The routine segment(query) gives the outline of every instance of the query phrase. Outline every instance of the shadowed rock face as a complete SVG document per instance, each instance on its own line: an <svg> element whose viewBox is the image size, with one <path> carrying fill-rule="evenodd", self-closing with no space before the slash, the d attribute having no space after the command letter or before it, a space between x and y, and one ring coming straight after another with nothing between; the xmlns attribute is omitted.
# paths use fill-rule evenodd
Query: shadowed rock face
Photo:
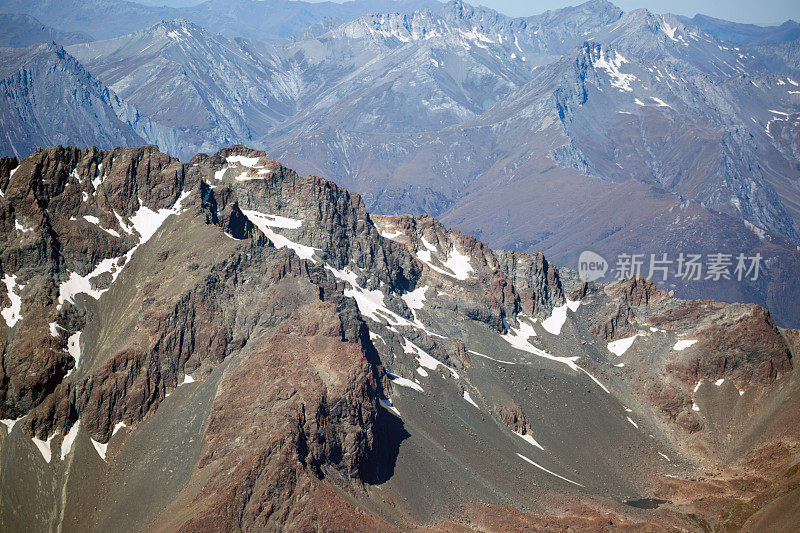
<svg viewBox="0 0 800 533"><path fill-rule="evenodd" d="M109 150L52 147L22 161L0 158L0 306L3 310L0 418L8 432L0 431L0 522L6 528L213 530L311 529L404 530L420 524L446 530L490 520L505 511L508 527L599 527L608 520L642 528L688 528L696 514L711 524L725 525L727 518L701 512L679 494L710 490L691 481L699 476L754 479L746 459L771 447L781 451L760 462L771 472L798 458L788 443L798 436L784 418L796 414L794 358L798 332L777 328L765 309L750 305L678 300L646 279L635 278L606 285L580 282L574 272L552 265L543 255L498 251L427 216L370 216L361 198L321 178L300 175L254 150L237 146L183 164L151 147ZM728 504L777 493L784 485L761 478L748 489L718 497ZM619 503L633 496L649 497L677 502L646 516ZM625 350L608 344L628 340Z"/></svg>

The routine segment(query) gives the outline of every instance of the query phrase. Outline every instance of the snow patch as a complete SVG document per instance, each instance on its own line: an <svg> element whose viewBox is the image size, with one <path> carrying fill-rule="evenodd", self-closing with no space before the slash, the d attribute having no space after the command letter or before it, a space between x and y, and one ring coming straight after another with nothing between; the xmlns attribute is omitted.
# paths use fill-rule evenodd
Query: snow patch
<svg viewBox="0 0 800 533"><path fill-rule="evenodd" d="M568 482L575 485L583 487L583 485L567 478L559 475L549 470L530 459L526 457L521 454L517 453L520 458L531 464L537 468L546 472L558 478Z"/></svg>
<svg viewBox="0 0 800 533"><path fill-rule="evenodd" d="M524 435L520 433L514 431L513 433L527 442L532 445L539 448L539 449L544 450L544 449L531 435L527 434Z"/></svg>
<svg viewBox="0 0 800 533"><path fill-rule="evenodd" d="M425 325L416 318L416 310L412 308L414 315L414 321L412 322L396 314L387 307L384 302L385 295L380 289L368 290L358 285L356 274L347 268L340 270L326 264L325 268L333 273L335 277L350 284L351 288L345 289L345 296L354 298L361 314L379 323L385 320L391 326L407 326L417 328L431 335L442 337L426 329ZM413 306L422 303L421 297L418 288L410 298ZM407 293L402 296L407 296L413 293Z"/></svg>
<svg viewBox="0 0 800 533"><path fill-rule="evenodd" d="M600 58L594 61L595 67L599 67L605 70L609 77L611 85L623 92L632 92L631 83L638 79L635 75L622 73L619 69L622 64L629 61L616 51L612 51L607 56L605 51L601 50Z"/></svg>
<svg viewBox="0 0 800 533"><path fill-rule="evenodd" d="M136 213L129 218L135 230L139 233L141 237L139 245L143 244L149 240L156 232L167 218L173 214L179 215L182 211L182 203L191 191L185 191L180 196L172 208L165 208L154 211L144 205L139 198L140 206Z"/></svg>
<svg viewBox="0 0 800 533"><path fill-rule="evenodd" d="M116 434L121 428L126 428L127 426L123 421L116 423L112 431L112 436Z"/></svg>
<svg viewBox="0 0 800 533"><path fill-rule="evenodd" d="M412 311L412 312L416 321L416 311L422 309L426 300L425 293L428 288L427 284L426 286L419 287L413 291L404 294L400 297Z"/></svg>
<svg viewBox="0 0 800 533"><path fill-rule="evenodd" d="M1 423L6 426L7 430L7 432L10 436L12 430L16 423L23 419L24 418L24 414L23 416L17 419L0 419L0 423Z"/></svg>
<svg viewBox="0 0 800 533"><path fill-rule="evenodd" d="M41 440L35 437L31 439L38 449L44 459L46 463L50 463L52 457L51 446L51 442L55 434L53 434L46 440Z"/></svg>
<svg viewBox="0 0 800 533"><path fill-rule="evenodd" d="M472 350L466 350L470 353L486 359L494 361L503 364L508 364L512 365L517 364L513 362L500 360L483 354Z"/></svg>
<svg viewBox="0 0 800 533"><path fill-rule="evenodd" d="M459 375L455 370L436 359L420 348L415 344L404 337L403 338L404 343L403 348L404 352L415 356L420 366L434 371L440 366L447 368L451 373L454 378L458 379Z"/></svg>
<svg viewBox="0 0 800 533"><path fill-rule="evenodd" d="M68 345L68 353L72 356L75 361L75 368L77 368L81 356L80 343L81 332L76 332L68 338L67 347Z"/></svg>
<svg viewBox="0 0 800 533"><path fill-rule="evenodd" d="M226 159L227 162L233 164L240 164L240 165L252 168L256 166L260 157L248 157L240 155L236 155L234 156L228 156Z"/></svg>
<svg viewBox="0 0 800 533"><path fill-rule="evenodd" d="M447 260L442 264L454 273L456 279L465 280L469 278L469 274L474 271L471 266L469 257L459 252L457 248L454 245Z"/></svg>
<svg viewBox="0 0 800 533"><path fill-rule="evenodd" d="M181 386L187 384L194 383L195 381L190 374L185 374L183 379L179 385L177 386Z"/></svg>
<svg viewBox="0 0 800 533"><path fill-rule="evenodd" d="M70 429L64 438L61 444L60 459L62 462L70 452L77 435L80 425L80 421L76 421Z"/></svg>
<svg viewBox="0 0 800 533"><path fill-rule="evenodd" d="M565 323L567 316L567 312L568 304L561 305L563 306L554 307L551 316L541 322L542 327L551 334L555 335L559 335L564 323Z"/></svg>
<svg viewBox="0 0 800 533"><path fill-rule="evenodd" d="M266 178L266 176L272 172L271 170L263 169L258 171L258 175L254 176L251 175L246 171L235 177L235 181L241 182L257 180L262 180Z"/></svg>
<svg viewBox="0 0 800 533"><path fill-rule="evenodd" d="M97 226L102 230L119 239L120 235L117 231L113 229L109 229L102 226L98 217L90 215L84 215L84 219L88 222Z"/></svg>
<svg viewBox="0 0 800 533"><path fill-rule="evenodd" d="M394 407L390 399L380 399L379 401L382 406L393 413L400 418L400 414L398 410Z"/></svg>
<svg viewBox="0 0 800 533"><path fill-rule="evenodd" d="M461 253L454 245L450 250L447 260L441 263L447 270L441 268L433 264L431 253L437 251L436 247L431 244L423 237L420 237L425 250L417 251L416 255L422 261L431 269L441 274L453 277L459 280L465 280L470 277L470 273L474 271L470 263L470 258Z"/></svg>
<svg viewBox="0 0 800 533"><path fill-rule="evenodd" d="M584 369L580 367L577 368L584 373L591 379L608 394L610 394L610 392L600 381L587 371Z"/></svg>
<svg viewBox="0 0 800 533"><path fill-rule="evenodd" d="M529 341L530 337L537 336L531 324L524 321L526 317L520 315L519 320L520 326L517 328L510 328L506 334L500 337L515 348L538 356L565 364L573 370L578 370L579 368L575 363L579 358L579 356L566 357L554 356L532 345Z"/></svg>
<svg viewBox="0 0 800 533"><path fill-rule="evenodd" d="M18 321L22 320L21 312L22 298L18 295L17 290L22 291L25 287L25 285L17 285L17 276L13 275L5 274L3 281L5 283L11 305L0 312L6 323L9 328L13 328Z"/></svg>
<svg viewBox="0 0 800 533"><path fill-rule="evenodd" d="M723 378L716 380L714 384L716 385L714 386L720 387L725 381L725 379Z"/></svg>
<svg viewBox="0 0 800 533"><path fill-rule="evenodd" d="M636 428L638 429L639 427L637 423L633 421L630 417L626 417L628 421L629 422Z"/></svg>
<svg viewBox="0 0 800 533"><path fill-rule="evenodd" d="M15 219L15 229L20 231L23 233L25 233L33 231L33 227L26 227L21 224L18 219Z"/></svg>
<svg viewBox="0 0 800 533"><path fill-rule="evenodd" d="M759 227L744 219L744 225L758 237L762 241L767 239L766 231Z"/></svg>
<svg viewBox="0 0 800 533"><path fill-rule="evenodd" d="M607 345L608 350L613 353L617 356L622 356L632 345L637 337L642 335L637 333L635 336L629 337L610 342Z"/></svg>
<svg viewBox="0 0 800 533"><path fill-rule="evenodd" d="M675 34L677 29L678 28L670 26L666 21L664 21L662 16L661 25L661 29L667 37L668 37L673 41L678 42L678 39L675 38Z"/></svg>
<svg viewBox="0 0 800 533"><path fill-rule="evenodd" d="M266 235L277 249L287 247L296 253L300 258L308 260L314 263L318 262L312 257L317 249L294 242L272 230L273 227L282 228L290 228L295 229L300 227L303 221L278 216L265 214L254 210L242 210L243 214Z"/></svg>
<svg viewBox="0 0 800 533"><path fill-rule="evenodd" d="M333 273L335 277L350 284L351 288L345 290L345 296L354 298L361 314L377 322L382 323L382 320L386 320L390 325L413 325L408 320L396 314L385 306L383 292L377 289L373 290L368 290L359 286L357 282L357 275L349 269L344 269L340 270L325 264L325 268Z"/></svg>
<svg viewBox="0 0 800 533"><path fill-rule="evenodd" d="M682 351L698 342L697 340L693 339L684 339L676 342L672 349L675 351Z"/></svg>
<svg viewBox="0 0 800 533"><path fill-rule="evenodd" d="M108 443L101 443L97 441L90 437L91 442L98 454L104 462L107 462L106 458Z"/></svg>
<svg viewBox="0 0 800 533"><path fill-rule="evenodd" d="M131 258L137 249L151 238L169 216L173 214L178 215L183 212L182 203L191 192L184 190L172 208L153 211L142 204L139 198L140 207L134 215L129 218L131 225L126 224L120 215L114 212L123 231L132 235L134 230L139 233L140 237L139 243L122 256L115 258L109 258L101 260L93 271L85 276L81 276L76 272L70 272L70 278L59 285L59 295L57 309L61 309L64 301L74 304L74 296L82 292L97 300L109 288L96 290L91 287L91 280L100 275L107 272L112 275L112 285L124 266L128 264ZM124 257L125 259L124 265L119 265Z"/></svg>
<svg viewBox="0 0 800 533"><path fill-rule="evenodd" d="M411 388L420 392L424 392L424 389L420 385L413 381L406 378L403 378L387 371L387 375L394 384L405 387Z"/></svg>
<svg viewBox="0 0 800 533"><path fill-rule="evenodd" d="M464 391L463 394L464 399L475 407L475 408L480 409L478 405L475 403L470 394L468 391Z"/></svg>
<svg viewBox="0 0 800 533"><path fill-rule="evenodd" d="M385 230L381 232L381 236L388 239L392 240L404 234L402 231L396 230L398 231L390 232Z"/></svg>

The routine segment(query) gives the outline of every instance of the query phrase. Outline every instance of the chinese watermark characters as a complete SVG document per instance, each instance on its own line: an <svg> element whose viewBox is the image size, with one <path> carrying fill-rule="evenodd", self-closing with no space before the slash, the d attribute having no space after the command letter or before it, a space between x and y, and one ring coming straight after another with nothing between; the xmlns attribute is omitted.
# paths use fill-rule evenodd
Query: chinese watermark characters
<svg viewBox="0 0 800 533"><path fill-rule="evenodd" d="M615 279L623 279L640 276L651 279L656 282L665 282L670 279L685 281L719 281L723 280L756 281L763 270L762 264L763 258L759 252L753 255L721 253L695 254L682 252L671 256L667 253L653 254L618 254L610 275ZM604 277L609 270L609 265L604 258L595 252L585 251L579 256L578 272L582 281L594 281Z"/></svg>

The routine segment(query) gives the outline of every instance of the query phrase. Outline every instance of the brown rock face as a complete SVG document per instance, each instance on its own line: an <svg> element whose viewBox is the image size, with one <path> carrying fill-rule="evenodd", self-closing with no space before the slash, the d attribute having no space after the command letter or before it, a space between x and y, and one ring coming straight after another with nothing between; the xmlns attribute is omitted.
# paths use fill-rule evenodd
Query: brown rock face
<svg viewBox="0 0 800 533"><path fill-rule="evenodd" d="M652 405L657 407L680 427L690 433L694 433L702 429L702 425L696 414L691 409L692 401L683 388L671 384L653 383L648 386L646 393L646 398Z"/></svg>
<svg viewBox="0 0 800 533"><path fill-rule="evenodd" d="M548 316L553 307L564 303L564 297L558 273L555 267L547 261L542 253L528 254L517 252L496 252L501 267L508 277L518 293L521 307L524 312L538 316Z"/></svg>
<svg viewBox="0 0 800 533"><path fill-rule="evenodd" d="M781 375L790 372L792 368L792 355L783 337L767 312L759 306L728 306L711 318L706 313L704 323L699 329L699 341L695 350L688 352L686 358L681 358L669 363L667 368L687 384L695 383L701 379L712 381L723 378L729 379L742 389L750 385L770 385Z"/></svg>
<svg viewBox="0 0 800 533"><path fill-rule="evenodd" d="M589 330L590 333L607 341L611 341L631 336L635 334L637 330L632 323L635 316L633 312L628 305L624 303L620 303L616 308L616 312L604 322L595 322L590 325Z"/></svg>
<svg viewBox="0 0 800 533"><path fill-rule="evenodd" d="M528 435L531 431L531 426L529 421L521 407L511 400L507 400L505 404L496 408L495 413L496 417L507 427L512 431L524 435Z"/></svg>
<svg viewBox="0 0 800 533"><path fill-rule="evenodd" d="M124 230L114 213L128 218L143 204L154 210L173 206L184 185L183 165L151 146L137 149L121 149L106 151L58 147L38 151L12 169L13 160L4 159L0 167L0 181L5 183L3 200L0 204L0 267L5 275L17 275L17 283L22 286L22 315L25 319L13 331L0 333L0 340L4 347L3 364L0 370L0 415L15 419L46 398L64 378L73 365L71 357L65 352L67 335L83 328L84 318L76 308L61 309L58 305L59 284L70 278L70 271L85 276L101 260L122 256L136 244L134 238ZM105 274L90 281L94 289L104 288L111 275ZM59 336L53 337L49 331L49 322L54 322L61 328Z"/></svg>
<svg viewBox="0 0 800 533"><path fill-rule="evenodd" d="M191 503L192 508L205 510L181 526L185 531L230 529L245 530L287 528L302 531L321 521L334 526L336 515L330 507L343 505L351 511L355 510L324 486L323 481L356 491L359 477L373 446L373 427L377 411L376 399L380 389L378 378L361 345L358 323L345 323L333 303L317 301L304 305L278 327L276 333L251 348L248 356L222 383L211 414L197 476L203 478L204 487L201 495ZM246 462L241 461L241 447L253 450L256 455ZM377 521L369 520L355 528L365 531L378 526Z"/></svg>
<svg viewBox="0 0 800 533"><path fill-rule="evenodd" d="M446 306L471 319L486 323L498 331L503 331L503 318L515 316L519 309L519 296L512 281L504 272L495 254L485 245L472 236L463 234L455 230L449 230L436 220L427 216L413 217L402 215L398 216L371 216L372 220L383 233L398 233L391 240L405 247L431 283L432 288L442 293L442 306ZM469 258L470 270L466 279L458 279L445 265L448 258L457 252ZM421 258L429 252L433 266L424 266Z"/></svg>
<svg viewBox="0 0 800 533"><path fill-rule="evenodd" d="M605 288L605 292L612 298L621 298L627 305L632 306L649 305L657 303L669 298L669 294L665 291L659 288L650 280L638 276L638 277L621 280L612 284Z"/></svg>

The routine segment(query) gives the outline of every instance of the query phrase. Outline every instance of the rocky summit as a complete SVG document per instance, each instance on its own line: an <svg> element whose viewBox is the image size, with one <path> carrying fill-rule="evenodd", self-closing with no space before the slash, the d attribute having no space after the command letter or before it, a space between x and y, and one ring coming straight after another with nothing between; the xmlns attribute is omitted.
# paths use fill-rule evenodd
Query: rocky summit
<svg viewBox="0 0 800 533"><path fill-rule="evenodd" d="M263 530L436 531L494 530L791 531L798 525L800 381L794 370L800 332L777 326L767 310L757 305L684 300L640 277L604 284L587 282L538 253L497 250L428 216L371 216L360 197L320 177L299 175L259 151L237 146L182 163L151 146L105 150L55 146L36 150L28 159L0 158L0 304L4 324L0 324L0 528L7 531L259 531Z"/></svg>

